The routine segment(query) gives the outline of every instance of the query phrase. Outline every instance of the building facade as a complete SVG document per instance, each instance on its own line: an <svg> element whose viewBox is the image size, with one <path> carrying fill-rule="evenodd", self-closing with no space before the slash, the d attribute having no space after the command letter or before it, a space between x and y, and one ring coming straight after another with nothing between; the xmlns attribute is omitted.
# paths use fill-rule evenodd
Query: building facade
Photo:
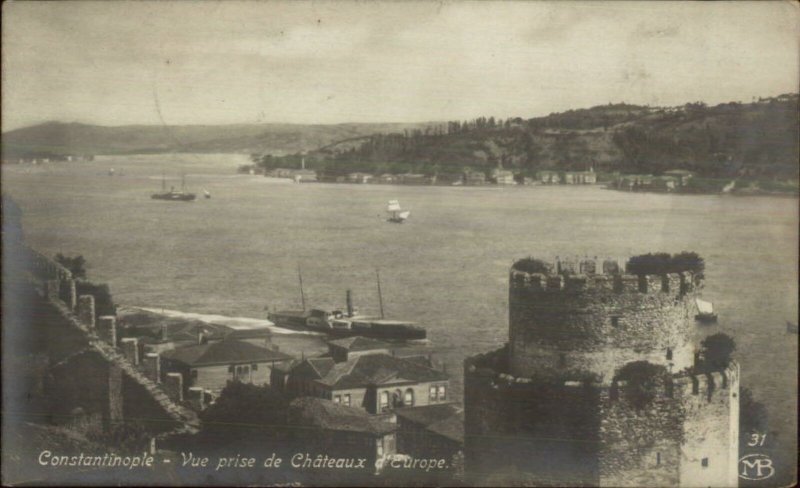
<svg viewBox="0 0 800 488"><path fill-rule="evenodd" d="M696 298L703 285L702 279L690 272L637 276L615 273L613 264L569 266L558 264L551 273L527 273L512 266L509 287L509 342L504 348L465 360L465 451L468 474L477 485L518 481L540 484L609 486L737 486L739 402L739 367L734 361L720 371L697 370ZM652 396L642 401L637 386L622 373L645 365L665 373L653 380ZM580 268L583 273L558 272ZM517 479L503 480L511 472Z"/></svg>
<svg viewBox="0 0 800 488"><path fill-rule="evenodd" d="M449 378L447 374L432 367L427 357L397 357L384 353L379 349L368 354L361 351L345 360L337 362L331 357L310 358L297 362L289 368L277 368L273 374L275 386L282 385L285 393L292 397L310 396L326 399L345 406L358 407L371 414L386 414L398 408L447 403L449 394Z"/></svg>
<svg viewBox="0 0 800 488"><path fill-rule="evenodd" d="M208 390L215 394L219 394L229 381L236 381L258 385L270 384L273 369L276 365L290 362L293 358L281 352L267 349L241 340L229 339L182 347L164 352L161 357L163 375L172 372L181 374L183 387L185 391L192 387L200 387Z"/></svg>

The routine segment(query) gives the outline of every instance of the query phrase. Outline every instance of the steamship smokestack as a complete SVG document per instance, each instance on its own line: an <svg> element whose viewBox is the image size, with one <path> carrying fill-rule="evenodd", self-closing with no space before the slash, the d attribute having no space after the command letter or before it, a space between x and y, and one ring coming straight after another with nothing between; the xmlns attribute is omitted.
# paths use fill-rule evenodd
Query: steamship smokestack
<svg viewBox="0 0 800 488"><path fill-rule="evenodd" d="M352 299L352 291L348 289L346 293L346 299L347 313L348 317L352 317L354 315Z"/></svg>

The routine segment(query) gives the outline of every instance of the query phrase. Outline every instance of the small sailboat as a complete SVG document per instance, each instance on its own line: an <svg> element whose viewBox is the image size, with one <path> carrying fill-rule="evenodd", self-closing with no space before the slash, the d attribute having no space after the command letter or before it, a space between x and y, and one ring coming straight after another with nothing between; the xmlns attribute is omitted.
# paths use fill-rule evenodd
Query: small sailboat
<svg viewBox="0 0 800 488"><path fill-rule="evenodd" d="M207 199L209 199L211 198L211 194L210 193L207 189L203 188L204 197Z"/></svg>
<svg viewBox="0 0 800 488"><path fill-rule="evenodd" d="M695 316L696 320L709 323L717 321L717 314L713 310L713 304L710 302L702 300L698 298L696 299L696 303L699 313Z"/></svg>
<svg viewBox="0 0 800 488"><path fill-rule="evenodd" d="M735 188L736 182L737 181L733 180L722 188L722 193L729 193Z"/></svg>
<svg viewBox="0 0 800 488"><path fill-rule="evenodd" d="M402 210L398 200L389 200L387 208L387 212L391 215L387 220L393 223L399 223L401 224L407 220L411 212L408 210Z"/></svg>
<svg viewBox="0 0 800 488"><path fill-rule="evenodd" d="M170 191L166 191L166 181L162 172L162 191L151 195L151 199L174 201L194 201L196 197L195 193L185 192L185 176L182 175L182 186L180 191L171 186Z"/></svg>

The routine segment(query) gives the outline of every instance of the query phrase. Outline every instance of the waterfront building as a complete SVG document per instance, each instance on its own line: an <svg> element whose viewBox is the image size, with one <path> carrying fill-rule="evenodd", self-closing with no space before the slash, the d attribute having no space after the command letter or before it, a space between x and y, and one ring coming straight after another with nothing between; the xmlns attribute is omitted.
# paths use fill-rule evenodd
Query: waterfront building
<svg viewBox="0 0 800 488"><path fill-rule="evenodd" d="M199 387L209 390L217 396L229 381L237 381L259 385L270 384L272 368L280 364L290 362L293 358L286 354L255 345L241 340L231 339L196 344L163 352L161 356L162 368L163 373L173 372L182 374L184 389Z"/></svg>
<svg viewBox="0 0 800 488"><path fill-rule="evenodd" d="M537 171L537 177L542 184L559 184L561 180L558 172L554 171Z"/></svg>
<svg viewBox="0 0 800 488"><path fill-rule="evenodd" d="M675 178L678 186L684 186L688 184L690 179L693 178L694 174L693 172L686 170L675 169L673 170L666 171L662 174L665 176Z"/></svg>
<svg viewBox="0 0 800 488"><path fill-rule="evenodd" d="M478 171L465 171L463 177L465 185L484 185L486 182L486 176L484 172Z"/></svg>
<svg viewBox="0 0 800 488"><path fill-rule="evenodd" d="M500 168L496 168L492 170L491 178L496 184L503 185L512 185L516 183L513 172Z"/></svg>
<svg viewBox="0 0 800 488"><path fill-rule="evenodd" d="M368 173L359 172L349 173L347 177L348 182L355 183L363 184L365 183L369 183L374 176Z"/></svg>

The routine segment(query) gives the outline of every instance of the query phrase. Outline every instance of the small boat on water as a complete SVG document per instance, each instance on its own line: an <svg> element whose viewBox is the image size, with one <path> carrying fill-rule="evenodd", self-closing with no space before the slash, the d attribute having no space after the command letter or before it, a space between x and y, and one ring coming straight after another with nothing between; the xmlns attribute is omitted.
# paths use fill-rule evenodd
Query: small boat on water
<svg viewBox="0 0 800 488"><path fill-rule="evenodd" d="M736 181L737 180L733 180L722 188L722 193L729 193L735 189Z"/></svg>
<svg viewBox="0 0 800 488"><path fill-rule="evenodd" d="M790 333L798 334L798 325L799 324L788 321L786 323L787 332Z"/></svg>
<svg viewBox="0 0 800 488"><path fill-rule="evenodd" d="M717 314L713 310L713 304L710 302L702 300L697 297L696 304L698 309L698 313L695 317L697 321L708 323L712 323L717 321Z"/></svg>
<svg viewBox="0 0 800 488"><path fill-rule="evenodd" d="M268 313L268 320L280 327L316 331L339 337L361 336L380 339L411 340L426 340L426 329L413 322L398 320L386 320L383 315L383 302L380 290L380 282L378 276L378 287L381 306L381 317L374 317L359 315L353 304L351 291L347 290L346 311L339 310L305 309L305 298L302 287L302 277L298 270L301 292L302 310L285 310Z"/></svg>
<svg viewBox="0 0 800 488"><path fill-rule="evenodd" d="M207 199L209 199L211 198L211 194L210 193L207 189L203 188L204 197Z"/></svg>
<svg viewBox="0 0 800 488"><path fill-rule="evenodd" d="M408 210L402 210L398 200L390 200L387 207L387 211L391 216L386 220L390 222L402 224L407 220L411 212Z"/></svg>
<svg viewBox="0 0 800 488"><path fill-rule="evenodd" d="M176 190L172 186L169 191L166 191L166 185L164 177L162 173L162 191L151 195L152 199L172 201L194 201L196 197L195 193L185 192L185 177L182 177L182 186L180 191Z"/></svg>

